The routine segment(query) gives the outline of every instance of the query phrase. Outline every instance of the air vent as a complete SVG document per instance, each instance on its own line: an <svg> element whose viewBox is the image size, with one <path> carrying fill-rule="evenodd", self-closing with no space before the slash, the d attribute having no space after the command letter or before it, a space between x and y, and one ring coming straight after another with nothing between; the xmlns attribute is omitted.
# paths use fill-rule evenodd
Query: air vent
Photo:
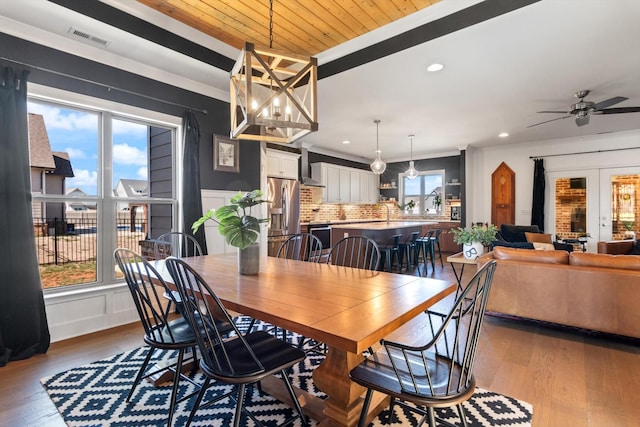
<svg viewBox="0 0 640 427"><path fill-rule="evenodd" d="M88 40L97 44L99 44L105 47L111 44L110 42L99 37L94 36L86 32L70 27L68 33L76 37L84 39L84 40Z"/></svg>

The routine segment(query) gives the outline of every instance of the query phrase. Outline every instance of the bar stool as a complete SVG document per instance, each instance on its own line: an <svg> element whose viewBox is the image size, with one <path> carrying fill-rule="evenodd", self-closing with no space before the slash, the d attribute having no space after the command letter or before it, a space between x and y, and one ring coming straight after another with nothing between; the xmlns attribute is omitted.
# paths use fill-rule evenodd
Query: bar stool
<svg viewBox="0 0 640 427"><path fill-rule="evenodd" d="M441 252L440 244L440 240L439 239L442 232L442 229L436 229L435 231L435 235L431 237L433 246L434 246L434 252L437 245L437 250L441 265L442 269L444 267Z"/></svg>
<svg viewBox="0 0 640 427"><path fill-rule="evenodd" d="M399 245L402 234L397 234L392 236L392 244L384 246L379 246L382 257L381 270L387 269L387 271L392 272L393 267L393 263L394 257L397 259L401 270L402 261L399 249Z"/></svg>
<svg viewBox="0 0 640 427"><path fill-rule="evenodd" d="M409 272L411 268L417 264L417 240L421 232L416 231L411 233L404 242L399 244L399 250L401 258L406 254L407 258L407 272ZM402 261L400 261L400 271L402 267Z"/></svg>
<svg viewBox="0 0 640 427"><path fill-rule="evenodd" d="M425 276L427 271L427 263L429 259L432 267L432 271L435 270L434 243L434 238L433 240L435 230L428 230L425 235L417 239L418 250L417 255L419 260L420 252L422 250L422 259L424 264L425 272Z"/></svg>

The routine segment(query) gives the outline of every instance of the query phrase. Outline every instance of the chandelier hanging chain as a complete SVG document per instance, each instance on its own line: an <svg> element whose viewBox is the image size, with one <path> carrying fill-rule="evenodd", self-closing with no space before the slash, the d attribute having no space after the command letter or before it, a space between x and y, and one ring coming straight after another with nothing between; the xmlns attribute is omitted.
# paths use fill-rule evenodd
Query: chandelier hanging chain
<svg viewBox="0 0 640 427"><path fill-rule="evenodd" d="M380 120L375 120L376 126L376 152L379 152L379 126Z"/></svg>
<svg viewBox="0 0 640 427"><path fill-rule="evenodd" d="M273 47L273 0L270 0L269 3L269 48L272 49Z"/></svg>

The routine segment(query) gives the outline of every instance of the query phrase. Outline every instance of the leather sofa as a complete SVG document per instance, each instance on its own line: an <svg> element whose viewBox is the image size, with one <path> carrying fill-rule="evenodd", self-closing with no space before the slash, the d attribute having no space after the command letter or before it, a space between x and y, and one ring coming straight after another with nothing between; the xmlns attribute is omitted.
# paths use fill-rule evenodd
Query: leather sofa
<svg viewBox="0 0 640 427"><path fill-rule="evenodd" d="M598 242L597 249L598 253L606 254L621 255L627 255L631 253L636 245L636 240L617 240L615 241L604 241Z"/></svg>
<svg viewBox="0 0 640 427"><path fill-rule="evenodd" d="M537 225L532 225L526 226L522 225L502 224L496 236L496 240L492 243L492 247L498 246L525 249L534 249L534 244L527 241L526 233L542 233L539 229ZM573 251L573 245L556 242L551 242L556 250L565 250L569 252Z"/></svg>
<svg viewBox="0 0 640 427"><path fill-rule="evenodd" d="M498 260L486 311L585 329L636 338L640 338L640 311L637 306L640 299L640 257L560 251L540 251L502 247L495 247L492 252L487 253L478 258L478 269L492 258Z"/></svg>

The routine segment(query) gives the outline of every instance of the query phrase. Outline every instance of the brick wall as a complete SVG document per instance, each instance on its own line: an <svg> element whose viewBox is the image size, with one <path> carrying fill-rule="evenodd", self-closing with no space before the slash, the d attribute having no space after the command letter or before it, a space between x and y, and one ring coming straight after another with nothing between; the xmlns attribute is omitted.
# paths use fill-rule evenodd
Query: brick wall
<svg viewBox="0 0 640 427"><path fill-rule="evenodd" d="M386 219L387 211L385 207L380 204L319 204L313 202L313 190L310 188L301 187L300 196L300 222L321 222L347 219ZM415 219L417 216L406 215L398 209L395 202L383 202L389 207L391 219ZM429 216L429 219L438 220L449 220L450 216L450 206L446 202L443 211L443 215L439 216Z"/></svg>

